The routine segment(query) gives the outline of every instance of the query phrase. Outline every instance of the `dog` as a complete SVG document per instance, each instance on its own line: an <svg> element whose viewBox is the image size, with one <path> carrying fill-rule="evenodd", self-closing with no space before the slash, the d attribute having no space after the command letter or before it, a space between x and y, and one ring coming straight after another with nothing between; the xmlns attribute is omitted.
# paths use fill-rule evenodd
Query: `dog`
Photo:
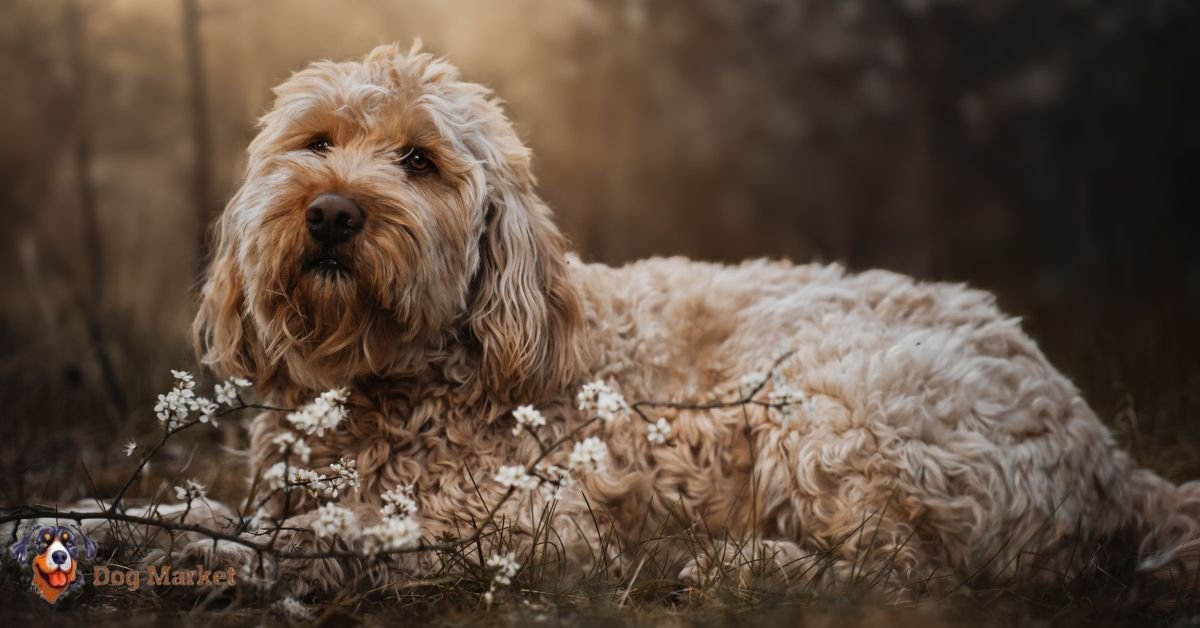
<svg viewBox="0 0 1200 628"><path fill-rule="evenodd" d="M10 555L21 565L29 564L33 573L32 586L47 602L54 603L67 591L80 590L84 581L82 573L78 571L81 546L86 560L95 560L98 546L75 527L51 525L35 528L15 542L10 548ZM34 549L31 560L30 545Z"/></svg>
<svg viewBox="0 0 1200 628"><path fill-rule="evenodd" d="M492 480L502 465L529 464L541 453L534 439L513 437L514 408L530 404L544 416L547 443L587 423L574 398L587 382L607 381L629 399L675 403L637 406L670 435L656 444L645 421L587 425L577 437L603 436L609 446L608 468L580 478L549 514L559 553L583 572L600 561L614 569L631 569L621 549L652 536L693 555L678 564L682 583L700 580L720 563L723 551L698 556L696 539L788 565L812 555L825 558L820 577L845 582L868 564L897 589L926 590L972 582L1004 583L1045 573L1075 573L1101 546L1160 567L1199 535L1200 484L1175 485L1135 465L1079 394L989 293L957 284L929 283L881 270L852 273L839 266L759 260L731 266L673 258L644 260L618 268L584 262L572 253L537 190L529 154L491 91L464 79L449 61L387 44L352 62L316 62L283 82L251 145L243 182L214 226L214 247L194 325L197 354L218 376L248 378L274 404L297 407L325 389L349 387L350 417L336 429L310 440L312 468L323 471L342 457L356 461L362 488L342 499L366 526L378 520L383 494L409 485L420 504L419 521L429 540L460 536L471 521L505 520L523 556L533 550L539 524L526 501L491 513L508 488ZM278 567L293 594L331 593L356 584L370 586L427 568L418 554L367 567L360 561L288 561ZM266 412L252 420L251 447L257 472L281 461L277 437L288 428L283 412ZM268 505L274 517L292 516L286 530L308 530L320 502L300 495ZM696 408L684 402L738 399L750 383L768 402ZM600 538L614 555L598 556Z"/></svg>

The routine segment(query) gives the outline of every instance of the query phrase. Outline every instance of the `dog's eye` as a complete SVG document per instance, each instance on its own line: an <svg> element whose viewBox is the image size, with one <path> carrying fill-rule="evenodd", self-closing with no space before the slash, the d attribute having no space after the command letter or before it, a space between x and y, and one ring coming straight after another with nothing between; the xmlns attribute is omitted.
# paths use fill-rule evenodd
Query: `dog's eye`
<svg viewBox="0 0 1200 628"><path fill-rule="evenodd" d="M48 532L43 535L43 540L48 543L51 541L53 537L51 533Z"/></svg>
<svg viewBox="0 0 1200 628"><path fill-rule="evenodd" d="M306 147L309 151L320 154L326 153L333 147L333 143L331 139L325 136L317 136L308 143Z"/></svg>
<svg viewBox="0 0 1200 628"><path fill-rule="evenodd" d="M69 532L64 531L61 535L61 540L65 542L70 541L71 536Z"/></svg>
<svg viewBox="0 0 1200 628"><path fill-rule="evenodd" d="M432 160L429 156L427 152L419 148L405 148L400 151L400 156L396 163L410 172L419 173L431 172L434 169Z"/></svg>

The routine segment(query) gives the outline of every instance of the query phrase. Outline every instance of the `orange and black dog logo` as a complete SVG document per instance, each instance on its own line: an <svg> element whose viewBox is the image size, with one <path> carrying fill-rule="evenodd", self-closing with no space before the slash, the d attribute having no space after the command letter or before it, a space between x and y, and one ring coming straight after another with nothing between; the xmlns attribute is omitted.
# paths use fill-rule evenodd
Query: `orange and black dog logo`
<svg viewBox="0 0 1200 628"><path fill-rule="evenodd" d="M83 575L79 568L80 550L88 561L94 560L97 550L96 544L74 527L62 526L44 526L35 528L28 534L10 547L11 556L23 565L30 564L34 589L48 602L55 603L64 592L81 588L83 583Z"/></svg>

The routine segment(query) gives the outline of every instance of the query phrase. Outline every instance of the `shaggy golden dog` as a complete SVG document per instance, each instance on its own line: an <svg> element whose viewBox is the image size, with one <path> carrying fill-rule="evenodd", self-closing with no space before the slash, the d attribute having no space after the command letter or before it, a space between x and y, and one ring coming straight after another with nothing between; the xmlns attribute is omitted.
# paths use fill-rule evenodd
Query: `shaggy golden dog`
<svg viewBox="0 0 1200 628"><path fill-rule="evenodd" d="M587 420L573 402L581 384L604 379L630 400L698 401L738 399L750 387L770 401L702 409L639 406L670 429L666 443L655 443L646 421L593 425L579 436L605 434L610 452L606 470L578 478L552 511L555 543L584 570L598 559L596 538L613 538L610 567L622 567L621 544L656 535L685 546L699 537L743 555L768 556L784 566L816 554L829 560L820 577L843 581L864 565L884 565L887 580L908 590L959 584L969 577L1008 582L1032 561L1059 575L1079 568L1104 546L1159 565L1199 532L1200 486L1172 484L1134 465L1077 391L988 293L958 285L926 283L888 272L847 273L842 267L757 261L729 267L677 258L645 260L615 269L573 257L536 189L528 151L488 89L464 80L453 66L428 54L383 45L358 62L317 62L284 82L252 145L244 182L216 226L217 243L194 328L201 359L221 376L248 378L275 403L295 407L328 388L350 387L349 419L311 442L313 467L321 471L342 457L356 461L363 487L342 499L370 526L386 491L413 484L426 539L459 536L508 490L493 479L502 465L529 463L541 453L534 439L513 436L513 408L531 403L547 418L546 439L564 435ZM382 561L289 561L293 593L325 591L422 569L418 555ZM252 448L259 470L280 460L274 437L287 428L282 413L265 413L252 422ZM514 499L500 516L514 526L517 544L532 537L537 511ZM725 550L679 564L682 579L701 578ZM317 503L291 501L296 530L307 529Z"/></svg>

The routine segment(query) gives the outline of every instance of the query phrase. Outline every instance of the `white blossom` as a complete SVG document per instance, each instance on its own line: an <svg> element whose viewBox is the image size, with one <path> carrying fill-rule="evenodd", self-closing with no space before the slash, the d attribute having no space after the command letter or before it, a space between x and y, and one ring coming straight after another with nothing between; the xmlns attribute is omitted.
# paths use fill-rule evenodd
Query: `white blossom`
<svg viewBox="0 0 1200 628"><path fill-rule="evenodd" d="M311 448L304 439L297 439L291 444L290 448L291 452L298 457L300 461L306 464L309 463L311 455Z"/></svg>
<svg viewBox="0 0 1200 628"><path fill-rule="evenodd" d="M283 462L277 462L262 473L261 480L264 486L269 490L277 490L285 488L285 480L284 476L287 465Z"/></svg>
<svg viewBox="0 0 1200 628"><path fill-rule="evenodd" d="M239 401L239 394L235 385L230 381L225 382L214 385L214 395L216 403L230 407L237 407L234 403Z"/></svg>
<svg viewBox="0 0 1200 628"><path fill-rule="evenodd" d="M515 552L509 552L504 555L495 554L487 560L487 566L495 571L493 578L494 582L504 585L510 585L521 565L516 561L516 556Z"/></svg>
<svg viewBox="0 0 1200 628"><path fill-rule="evenodd" d="M128 457L132 455L136 450L138 445L135 440L131 439L123 446L123 450L124 454Z"/></svg>
<svg viewBox="0 0 1200 628"><path fill-rule="evenodd" d="M176 499L180 501L184 501L188 502L199 499L204 499L208 493L205 485L193 479L189 479L181 486L175 486L174 488Z"/></svg>
<svg viewBox="0 0 1200 628"><path fill-rule="evenodd" d="M313 611L301 602L291 597L286 597L274 603L275 608L287 616L295 619L310 620L314 618Z"/></svg>
<svg viewBox="0 0 1200 628"><path fill-rule="evenodd" d="M297 436L292 431L282 431L274 436L271 440L271 443L276 446L277 450L280 454L293 454L298 457L300 461L306 464L310 461L311 449L305 440Z"/></svg>
<svg viewBox="0 0 1200 628"><path fill-rule="evenodd" d="M607 445L597 437L589 437L583 441L577 442L569 457L568 467L573 470L596 471L603 471L606 466L608 452Z"/></svg>
<svg viewBox="0 0 1200 628"><path fill-rule="evenodd" d="M243 378L232 378L214 386L214 396L217 404L224 405L233 408L241 407L240 389L249 388L253 383Z"/></svg>
<svg viewBox="0 0 1200 628"><path fill-rule="evenodd" d="M204 397L197 397L195 400L195 407L200 413L198 420L201 423L210 423L215 428L218 424L215 414L219 409L219 405Z"/></svg>
<svg viewBox="0 0 1200 628"><path fill-rule="evenodd" d="M535 467L535 472L544 478L537 487L542 498L549 501L562 499L568 489L574 486L574 480L568 469L555 465L548 465L539 462Z"/></svg>
<svg viewBox="0 0 1200 628"><path fill-rule="evenodd" d="M320 495L322 491L322 486L323 476L310 469L301 467L293 467L288 478L288 491L292 487L301 487L306 489L311 496L316 497Z"/></svg>
<svg viewBox="0 0 1200 628"><path fill-rule="evenodd" d="M311 527L318 538L331 537L352 541L358 536L359 530L357 524L357 518L353 512L332 502L328 502L318 509L318 518L312 522Z"/></svg>
<svg viewBox="0 0 1200 628"><path fill-rule="evenodd" d="M666 442L668 436L671 431L671 426L664 417L660 417L656 422L648 425L648 429L647 438L650 443L655 444L662 444Z"/></svg>
<svg viewBox="0 0 1200 628"><path fill-rule="evenodd" d="M795 405L803 405L806 399L802 390L786 387L771 392L768 398L769 405L780 407Z"/></svg>
<svg viewBox="0 0 1200 628"><path fill-rule="evenodd" d="M513 410L512 414L517 423L514 427L512 433L515 436L519 435L523 428L532 432L536 432L537 428L544 426L546 421L543 415L531 405L523 405Z"/></svg>
<svg viewBox="0 0 1200 628"><path fill-rule="evenodd" d="M177 384L189 389L194 388L195 385L193 376L190 372L171 369L171 372L177 383Z"/></svg>
<svg viewBox="0 0 1200 628"><path fill-rule="evenodd" d="M411 484L396 487L383 493L381 497L384 504L380 512L386 517L410 517L415 516L418 506L413 496L414 488Z"/></svg>
<svg viewBox="0 0 1200 628"><path fill-rule="evenodd" d="M331 475L323 477L326 485L325 492L335 498L346 488L352 488L357 492L361 485L361 479L356 467L356 461L344 458L330 465Z"/></svg>
<svg viewBox="0 0 1200 628"><path fill-rule="evenodd" d="M739 387L743 395L747 395L760 389L765 383L767 379L766 375L760 372L751 372L742 376L739 381Z"/></svg>
<svg viewBox="0 0 1200 628"><path fill-rule="evenodd" d="M611 423L618 418L627 418L630 409L624 398L603 381L597 381L584 385L577 396L578 408L590 417L599 417L607 423Z"/></svg>
<svg viewBox="0 0 1200 628"><path fill-rule="evenodd" d="M413 518L392 516L384 519L382 523L363 529L364 541L364 552L370 554L415 548L419 543L421 538L421 531L420 527Z"/></svg>
<svg viewBox="0 0 1200 628"><path fill-rule="evenodd" d="M343 404L347 401L349 393L346 389L333 389L322 394L301 409L287 415L286 420L292 424L298 430L306 434L324 435L325 430L335 429L348 415L348 411Z"/></svg>
<svg viewBox="0 0 1200 628"><path fill-rule="evenodd" d="M502 485L513 488L531 490L536 489L539 483L538 477L527 474L525 467L518 465L501 466L495 476L495 480Z"/></svg>
<svg viewBox="0 0 1200 628"><path fill-rule="evenodd" d="M290 451L292 445L297 439L296 435L290 431L281 431L271 439L271 443L277 447L279 453L286 453Z"/></svg>
<svg viewBox="0 0 1200 628"><path fill-rule="evenodd" d="M171 371L175 381L171 390L164 394L159 394L154 410L159 421L165 424L167 429L171 430L179 428L192 411L200 408L194 390L195 384L191 374L185 371Z"/></svg>
<svg viewBox="0 0 1200 628"><path fill-rule="evenodd" d="M768 398L769 404L777 410L780 423L785 427L789 426L792 422L798 418L798 408L802 408L806 401L804 393L798 389L787 387L781 387L771 392Z"/></svg>
<svg viewBox="0 0 1200 628"><path fill-rule="evenodd" d="M293 487L302 487L314 498L323 495L335 499L347 489L352 488L357 491L361 485L361 479L355 467L355 461L342 458L337 462L330 465L330 475L320 474L311 469L302 467L292 467L290 473L285 490L289 490ZM266 482L269 474L272 484L276 481L276 467L283 467L285 463L278 463L263 476Z"/></svg>

